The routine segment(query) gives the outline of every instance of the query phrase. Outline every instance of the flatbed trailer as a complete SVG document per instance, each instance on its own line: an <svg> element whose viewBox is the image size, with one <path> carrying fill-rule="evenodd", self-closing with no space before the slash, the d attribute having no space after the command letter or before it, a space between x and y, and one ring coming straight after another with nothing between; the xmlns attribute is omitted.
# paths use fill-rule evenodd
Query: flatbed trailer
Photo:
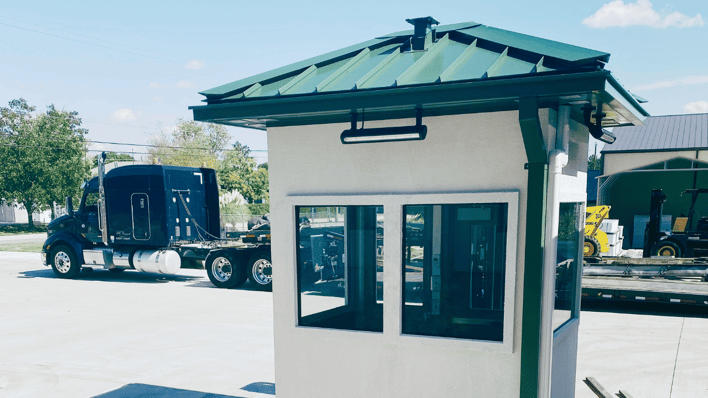
<svg viewBox="0 0 708 398"><path fill-rule="evenodd" d="M582 297L608 300L639 301L663 303L677 303L704 306L708 306L708 284L697 278L676 280L660 278L620 277L582 276Z"/></svg>
<svg viewBox="0 0 708 398"><path fill-rule="evenodd" d="M583 267L583 276L605 276L628 277L632 276L653 277L694 278L701 278L705 281L708 281L708 258L668 258L664 257L648 258L604 257L598 258L586 258Z"/></svg>

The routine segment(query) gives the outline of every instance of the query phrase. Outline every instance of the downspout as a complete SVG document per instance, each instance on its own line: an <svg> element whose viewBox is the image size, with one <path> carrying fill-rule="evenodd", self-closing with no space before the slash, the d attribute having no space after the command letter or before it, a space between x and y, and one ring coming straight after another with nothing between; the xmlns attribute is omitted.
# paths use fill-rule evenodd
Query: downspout
<svg viewBox="0 0 708 398"><path fill-rule="evenodd" d="M541 329L539 377L539 397L550 397L551 391L551 383L553 332L552 318L555 305L555 291L556 259L560 212L559 206L560 198L560 181L563 168L568 164L568 151L570 107L566 105L558 106L556 125L554 149L550 151L549 159L548 187L546 212L547 212L546 244L544 256L544 263L541 308Z"/></svg>
<svg viewBox="0 0 708 398"><path fill-rule="evenodd" d="M519 100L519 123L528 160L526 220L523 292L522 334L521 341L520 398L536 398L544 396L539 394L541 386L539 382L542 378L540 363L543 279L547 189L548 185L548 158L539 118L538 97L526 97Z"/></svg>

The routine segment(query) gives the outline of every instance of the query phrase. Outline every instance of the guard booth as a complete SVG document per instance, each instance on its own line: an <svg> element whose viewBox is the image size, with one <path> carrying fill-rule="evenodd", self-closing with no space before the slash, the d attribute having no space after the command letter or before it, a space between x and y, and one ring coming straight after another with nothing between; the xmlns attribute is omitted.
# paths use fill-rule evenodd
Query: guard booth
<svg viewBox="0 0 708 398"><path fill-rule="evenodd" d="M268 130L272 243L276 384L278 397L574 397L581 269L580 268L589 134L609 142L614 138L603 127L641 124L647 113L604 67L610 54L484 26L475 22L440 25L434 18L408 19L414 29L387 35L288 66L204 91L206 105L192 107L195 120Z"/></svg>

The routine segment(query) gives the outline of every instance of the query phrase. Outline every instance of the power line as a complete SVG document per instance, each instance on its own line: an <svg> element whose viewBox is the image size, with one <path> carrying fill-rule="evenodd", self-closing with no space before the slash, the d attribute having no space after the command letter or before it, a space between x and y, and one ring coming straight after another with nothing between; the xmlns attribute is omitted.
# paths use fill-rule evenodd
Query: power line
<svg viewBox="0 0 708 398"><path fill-rule="evenodd" d="M136 47L114 42L90 36L80 34L73 32L52 27L31 22L15 18L3 16L0 16L0 18L3 18L12 20L61 32L81 37L84 37L92 40L104 42L140 51L147 52L177 59L183 62L188 62L192 60L180 57L168 54L160 53L151 50L147 50ZM204 67L216 67L226 69L232 71L238 71L232 68L215 64L209 64ZM136 55L142 55L148 57L152 57L148 55L138 54ZM5 25L16 27L16 26L7 24ZM17 27L21 29L25 29L27 28ZM70 41L74 39L66 38ZM122 51L124 50L116 49L118 51ZM49 33L37 32L47 34ZM91 44L90 42L85 44Z"/></svg>
<svg viewBox="0 0 708 398"><path fill-rule="evenodd" d="M154 59L178 64L182 65L184 61L178 61L169 59L162 57L157 57L152 55L142 54L137 52L125 50L113 47L106 46L99 44L89 42L71 38L37 30L19 26L2 22L0 22L0 25L3 25L15 28L37 33L42 34L53 37L71 41L83 44L95 46L97 47L125 53ZM140 51L146 51L145 49Z"/></svg>
<svg viewBox="0 0 708 398"><path fill-rule="evenodd" d="M159 148L176 149L197 150L210 151L221 152L219 151L228 152L234 152L238 151L237 149L225 148L217 149L201 147L194 147L176 146L168 145L146 144L131 143L113 142L85 139L85 143L89 144L93 143L123 146L131 146L146 147ZM44 140L55 140L67 141L71 138L65 137L60 138L58 137L40 137ZM268 152L268 149L254 149L248 148L248 152ZM41 138L36 136L32 138ZM72 138L80 138L75 136Z"/></svg>
<svg viewBox="0 0 708 398"><path fill-rule="evenodd" d="M96 141L92 140L89 142L116 145L132 146L151 147L158 148L181 149L203 150L210 151L215 150L211 148L195 147L190 147L172 146L166 145L144 144L122 143L114 142ZM257 149L250 149L249 147L249 152L267 152L267 150ZM227 148L218 150L219 151L238 151L235 149L231 149Z"/></svg>
<svg viewBox="0 0 708 398"><path fill-rule="evenodd" d="M72 56L96 61L110 63L118 65L132 67L151 71L192 77L201 78L200 76L170 71L156 69L144 67L137 65L125 63L87 56L65 52L19 43L4 40L0 40L2 42L14 45L22 46L35 49L57 53L59 54Z"/></svg>
<svg viewBox="0 0 708 398"><path fill-rule="evenodd" d="M62 150L71 150L71 148L49 147L45 146L31 145L26 145L10 143L0 143L0 145L5 146L25 148L41 149ZM138 152L130 151L131 154L160 156L156 154L148 152ZM75 149L80 150L86 152L107 152L104 150L82 149ZM197 158L201 156L197 155L183 153L178 156L183 156ZM267 158L267 156L250 156L253 158Z"/></svg>

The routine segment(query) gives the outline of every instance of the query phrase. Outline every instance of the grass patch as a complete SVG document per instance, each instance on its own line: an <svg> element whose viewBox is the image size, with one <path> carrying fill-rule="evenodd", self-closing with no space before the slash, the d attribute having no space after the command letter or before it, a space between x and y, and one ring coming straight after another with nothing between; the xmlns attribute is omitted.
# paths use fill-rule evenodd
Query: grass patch
<svg viewBox="0 0 708 398"><path fill-rule="evenodd" d="M0 236L24 234L43 233L47 232L47 228L46 225L40 224L36 224L31 227L27 224L11 224L7 225L0 225Z"/></svg>
<svg viewBox="0 0 708 398"><path fill-rule="evenodd" d="M23 242L25 243L20 243L0 244L0 251L11 252L18 252L41 253L43 242Z"/></svg>

